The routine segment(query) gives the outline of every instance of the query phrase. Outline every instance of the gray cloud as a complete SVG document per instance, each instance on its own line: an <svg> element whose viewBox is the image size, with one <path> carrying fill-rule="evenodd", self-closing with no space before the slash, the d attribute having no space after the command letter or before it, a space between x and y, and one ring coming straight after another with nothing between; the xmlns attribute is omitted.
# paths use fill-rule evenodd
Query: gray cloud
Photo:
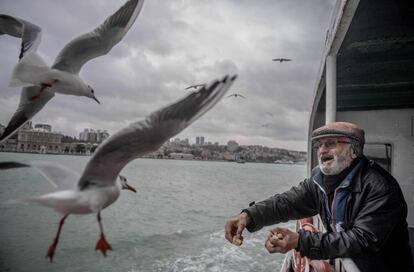
<svg viewBox="0 0 414 272"><path fill-rule="evenodd" d="M178 136L193 141L196 135L204 135L207 141L218 141L222 144L234 139L241 144L259 144L277 147L304 150L311 101L333 1L320 0L316 1L294 0L272 1L223 0L201 1L155 1L145 1L141 14L124 39L107 55L88 62L82 69L80 74L95 90L102 106L86 98L58 95L34 118L34 122L50 123L55 130L70 135L77 135L85 127L108 130L112 133L131 122L140 120L157 108L173 102L186 94L185 87L198 83L207 83L226 74L236 73L240 76L230 91L242 93L247 99L224 98L217 106ZM110 1L99 0L91 1L75 0L71 1L55 0L1 0L0 12L30 21L42 27L43 34L38 53L51 65L60 49L73 38L94 28L123 4L124 0ZM20 42L17 38L1 35L0 40L2 71L0 81L2 88L0 95L0 123L6 124L17 107L20 90L7 87L9 78L18 57ZM281 63L271 62L276 57L291 57L293 62Z"/></svg>

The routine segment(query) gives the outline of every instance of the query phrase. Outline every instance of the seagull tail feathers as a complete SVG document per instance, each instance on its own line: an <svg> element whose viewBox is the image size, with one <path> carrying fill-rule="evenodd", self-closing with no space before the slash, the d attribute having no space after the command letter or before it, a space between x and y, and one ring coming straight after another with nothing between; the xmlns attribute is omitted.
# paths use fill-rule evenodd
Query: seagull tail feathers
<svg viewBox="0 0 414 272"><path fill-rule="evenodd" d="M69 212L80 213L87 213L91 212L87 209L74 209L79 201L79 197L78 193L73 190L60 190L62 191L57 191L37 196L22 198L20 200L21 202L30 203L34 203L39 204L45 207L51 208L57 212L65 214Z"/></svg>
<svg viewBox="0 0 414 272"><path fill-rule="evenodd" d="M43 197L46 195L41 195L43 196L31 197L26 197L15 200L17 205L17 203L24 204L33 204L31 203L39 204L43 206L48 207L53 209L55 208L54 203L55 205L55 201L46 197Z"/></svg>
<svg viewBox="0 0 414 272"><path fill-rule="evenodd" d="M40 56L35 52L29 52L18 62L14 68L10 81L9 86L12 87L23 87L28 86L39 85L43 82L47 81L46 72L50 69Z"/></svg>
<svg viewBox="0 0 414 272"><path fill-rule="evenodd" d="M56 198L52 197L49 196L52 194L45 194L43 195L34 197L30 197L20 198L18 201L21 203L34 203L39 204L46 207L54 209L57 211L60 203L59 202Z"/></svg>

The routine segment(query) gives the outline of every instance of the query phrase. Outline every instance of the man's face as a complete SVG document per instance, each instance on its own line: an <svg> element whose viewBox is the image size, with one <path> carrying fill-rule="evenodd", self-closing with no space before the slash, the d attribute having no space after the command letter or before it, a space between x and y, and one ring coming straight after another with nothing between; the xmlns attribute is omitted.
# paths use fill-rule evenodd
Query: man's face
<svg viewBox="0 0 414 272"><path fill-rule="evenodd" d="M317 149L318 160L320 168L323 174L328 175L334 175L338 174L342 171L349 166L356 157L351 147L350 139L346 137L328 137L317 140L314 144Z"/></svg>

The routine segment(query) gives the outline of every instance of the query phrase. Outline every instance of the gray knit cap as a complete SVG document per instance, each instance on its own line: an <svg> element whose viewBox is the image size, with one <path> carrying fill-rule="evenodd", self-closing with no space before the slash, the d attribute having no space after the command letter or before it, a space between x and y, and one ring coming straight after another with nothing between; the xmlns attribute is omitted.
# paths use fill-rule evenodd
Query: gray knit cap
<svg viewBox="0 0 414 272"><path fill-rule="evenodd" d="M352 123L348 122L333 122L319 128L315 129L312 133L312 141L323 138L330 137L347 137L356 140L363 146L365 142L365 134L364 130L360 128L356 125Z"/></svg>

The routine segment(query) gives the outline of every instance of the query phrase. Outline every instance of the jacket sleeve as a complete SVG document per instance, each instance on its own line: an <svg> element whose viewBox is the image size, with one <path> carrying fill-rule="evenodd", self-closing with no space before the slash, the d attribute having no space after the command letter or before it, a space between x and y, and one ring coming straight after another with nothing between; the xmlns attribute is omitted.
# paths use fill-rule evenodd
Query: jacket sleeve
<svg viewBox="0 0 414 272"><path fill-rule="evenodd" d="M314 184L308 179L306 179L297 186L281 194L277 194L263 201L259 202L242 211L247 213L251 219L251 223L246 228L251 232L259 230L263 227L281 222L298 219L315 215L318 213L318 202L316 189Z"/></svg>
<svg viewBox="0 0 414 272"><path fill-rule="evenodd" d="M366 252L377 252L385 244L392 233L401 221L405 219L407 208L400 189L396 181L387 179L375 172L371 172L365 179L365 188L361 193L361 201L357 207L352 208L359 210L353 218L350 229L344 231L327 233L312 233L302 230L299 231L299 250L302 256L306 256L312 259L328 259L340 257L353 257L360 256Z"/></svg>

